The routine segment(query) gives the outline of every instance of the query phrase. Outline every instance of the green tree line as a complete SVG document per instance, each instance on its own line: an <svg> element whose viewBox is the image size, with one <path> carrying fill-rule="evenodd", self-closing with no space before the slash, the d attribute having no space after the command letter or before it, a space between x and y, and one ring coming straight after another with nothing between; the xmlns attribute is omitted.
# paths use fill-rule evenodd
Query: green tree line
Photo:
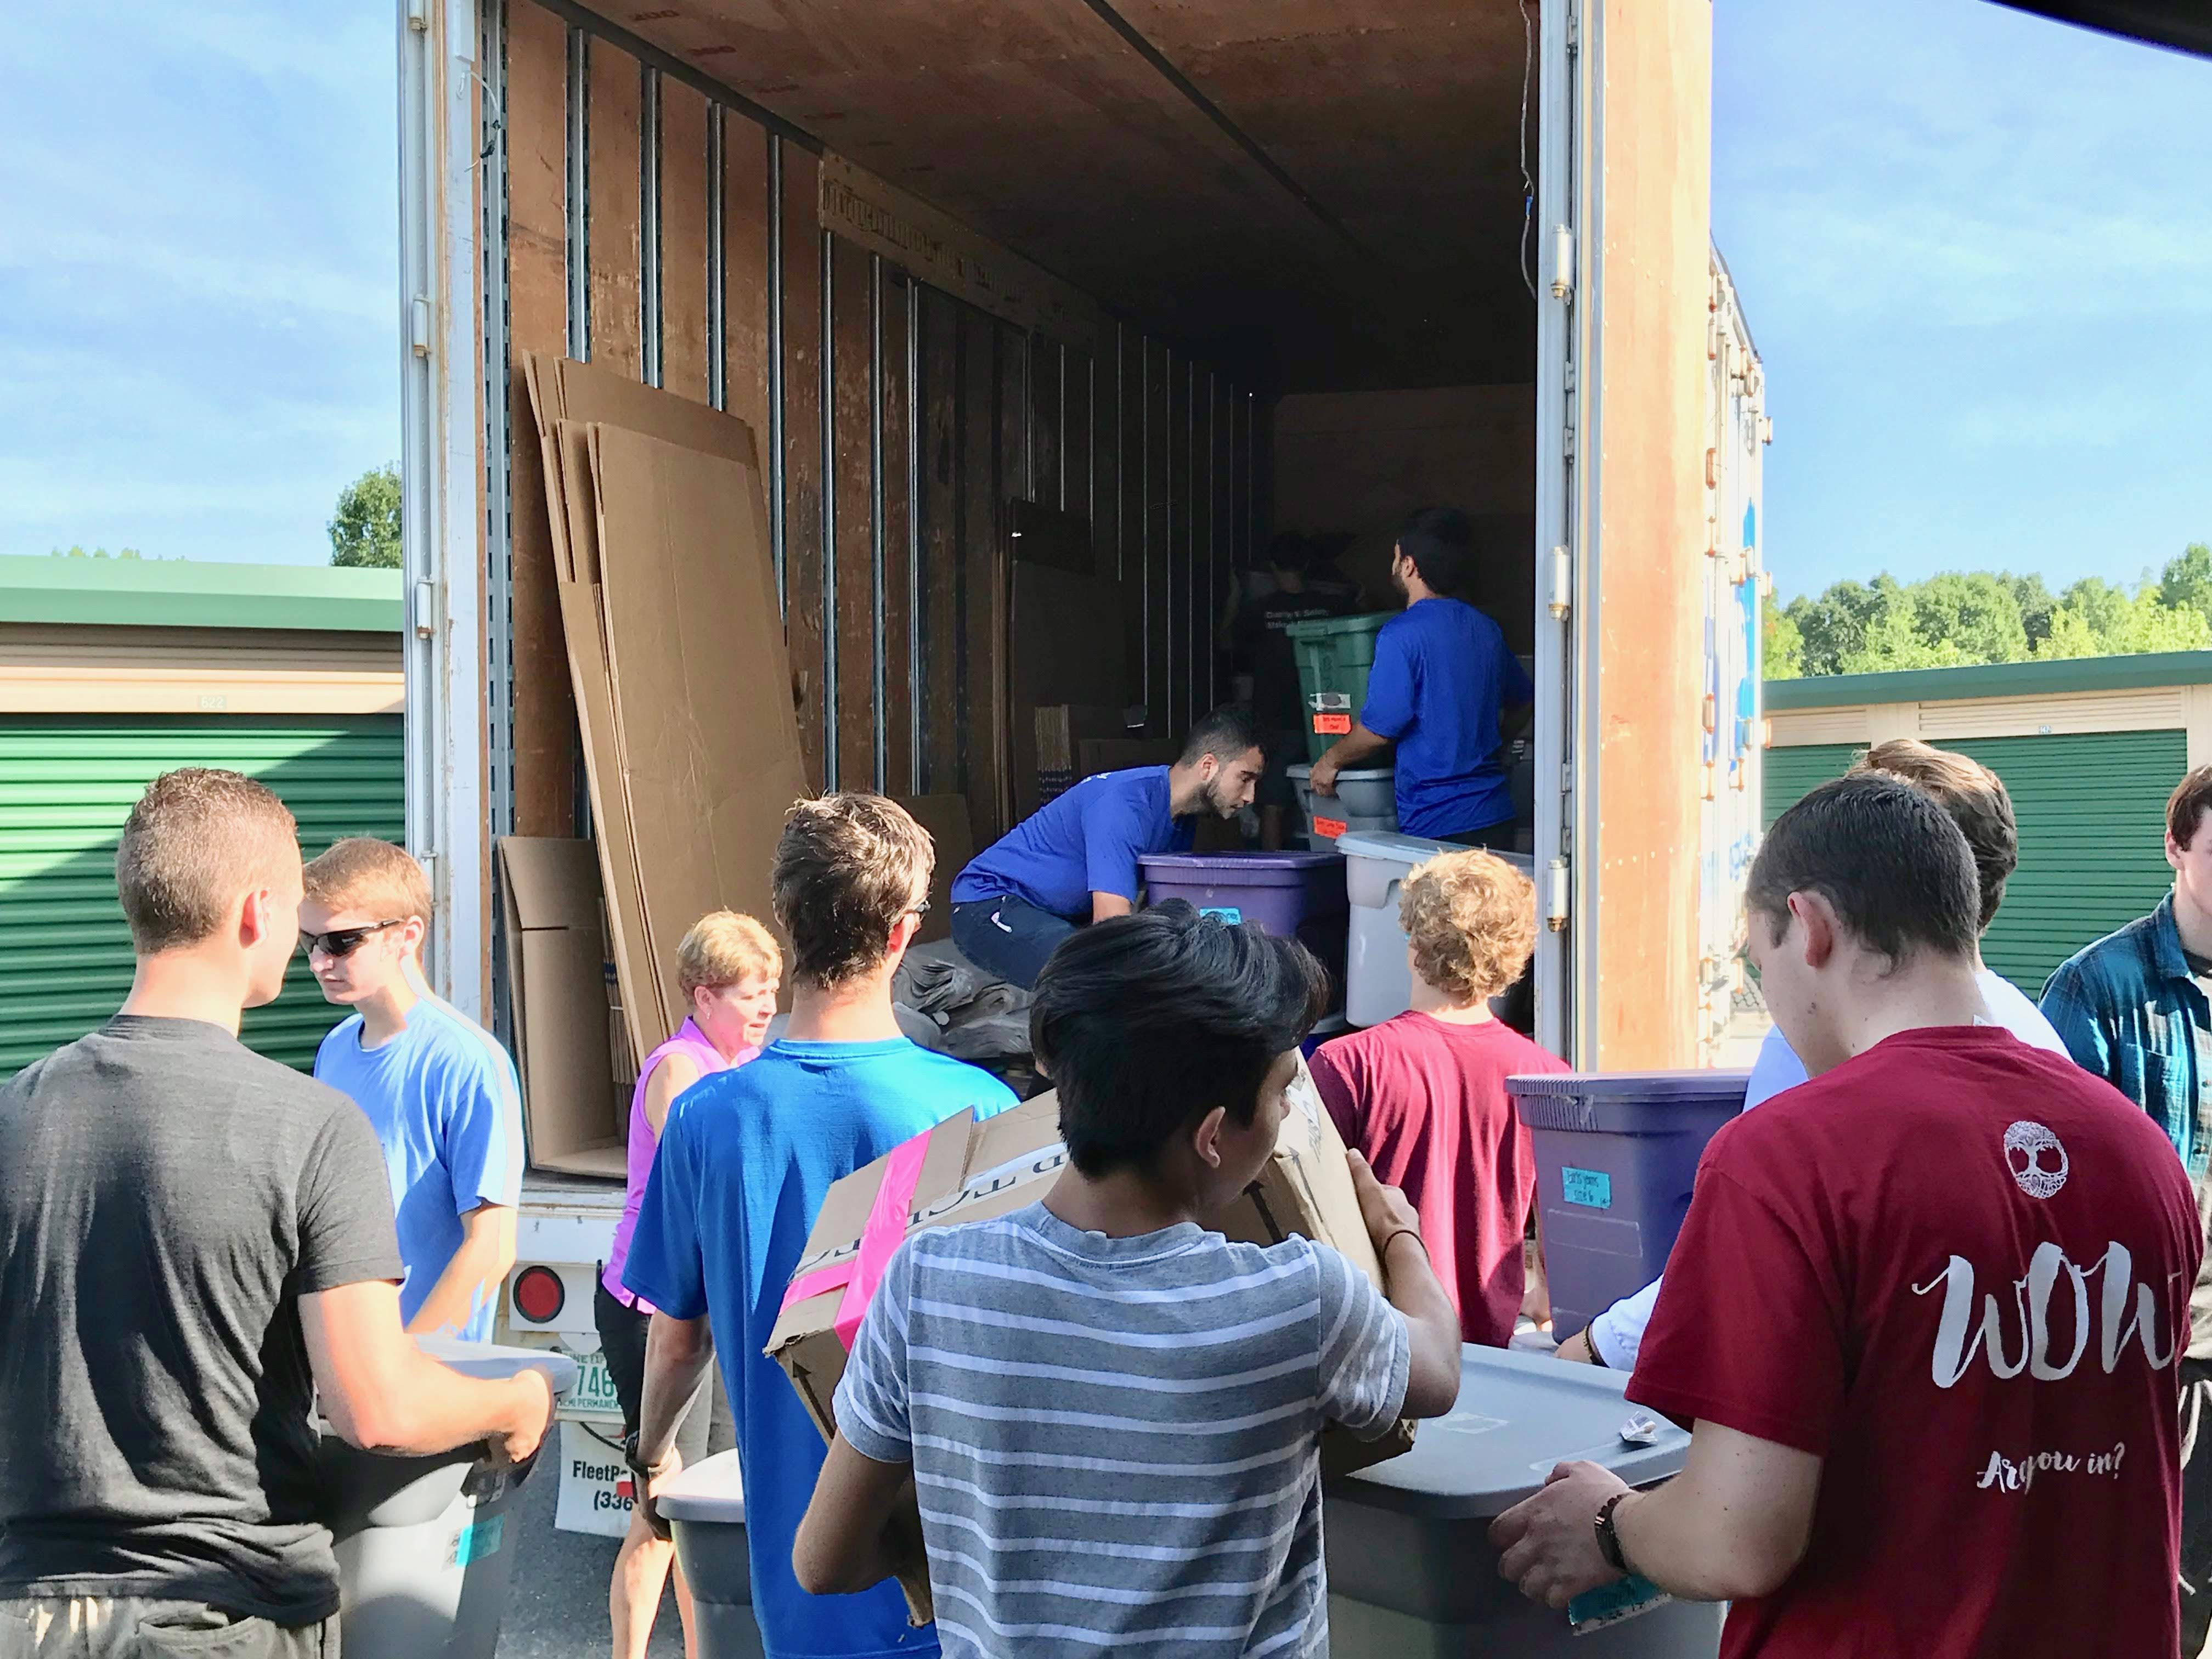
<svg viewBox="0 0 2212 1659"><path fill-rule="evenodd" d="M2212 648L2212 546L2192 543L2154 577L2148 574L2132 590L2097 577L2083 578L2054 595L2039 575L1952 571L1905 584L1884 573L1869 583L1841 580L1816 597L1802 595L1782 605L1769 598L1765 605L1765 678L1778 679L1913 669Z"/></svg>

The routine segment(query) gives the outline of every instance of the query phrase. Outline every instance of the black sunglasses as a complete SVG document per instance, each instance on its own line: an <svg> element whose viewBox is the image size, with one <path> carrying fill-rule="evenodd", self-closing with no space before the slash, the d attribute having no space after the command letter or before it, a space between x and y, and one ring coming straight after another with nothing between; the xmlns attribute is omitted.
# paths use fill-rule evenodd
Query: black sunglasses
<svg viewBox="0 0 2212 1659"><path fill-rule="evenodd" d="M365 926L318 933L301 929L298 945L301 955L310 956L318 950L332 958L342 959L352 954L371 934L403 924L405 918L401 918Z"/></svg>

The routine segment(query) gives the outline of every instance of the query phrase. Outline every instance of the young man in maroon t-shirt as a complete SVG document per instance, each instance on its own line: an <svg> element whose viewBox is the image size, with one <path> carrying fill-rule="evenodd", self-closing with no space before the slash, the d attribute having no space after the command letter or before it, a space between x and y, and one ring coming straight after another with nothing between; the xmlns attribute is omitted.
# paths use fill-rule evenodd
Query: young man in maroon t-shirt
<svg viewBox="0 0 2212 1659"><path fill-rule="evenodd" d="M1508 1075L1568 1070L1564 1063L1493 1018L1488 1001L1519 980L1533 951L1536 909L1532 883L1512 866L1484 851L1442 854L1416 867L1402 884L1400 908L1413 970L1413 1009L1385 1024L1322 1046L1310 1068L1346 1145L1361 1152L1382 1182L1402 1188L1419 1216L1422 1241L1459 1313L1464 1340L1500 1347L1509 1344L1525 1296L1523 1243L1536 1192L1532 1144L1503 1087Z"/></svg>
<svg viewBox="0 0 2212 1659"><path fill-rule="evenodd" d="M1630 1571L1684 1598L1733 1601L1723 1652L1730 1659L2156 1658L2178 1650L2179 1369L2201 1242L2190 1184L2169 1143L2137 1107L2065 1060L2028 1047L1990 1020L1973 976L1978 883L1964 836L1933 799L1898 780L1867 774L1819 787L1771 829L1750 877L1752 947L1769 1006L1812 1080L1723 1127L1711 1141L1626 1395L1694 1428L1683 1474L1639 1494L1590 1463L1571 1463L1492 1527L1503 1574L1552 1606Z"/></svg>

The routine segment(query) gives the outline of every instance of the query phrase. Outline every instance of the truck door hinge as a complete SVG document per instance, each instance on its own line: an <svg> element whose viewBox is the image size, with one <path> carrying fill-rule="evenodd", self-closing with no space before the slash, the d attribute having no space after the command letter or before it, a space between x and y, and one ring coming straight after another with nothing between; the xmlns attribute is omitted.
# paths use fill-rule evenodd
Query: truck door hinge
<svg viewBox="0 0 2212 1659"><path fill-rule="evenodd" d="M430 581L418 581L413 585L411 623L414 632L418 638L428 640L434 637L438 625L437 590Z"/></svg>
<svg viewBox="0 0 2212 1659"><path fill-rule="evenodd" d="M1560 793L1563 798L1572 796L1574 787L1574 779L1571 762L1562 763L1560 778Z"/></svg>
<svg viewBox="0 0 2212 1659"><path fill-rule="evenodd" d="M1555 299L1564 301L1571 300L1574 286L1575 265L1575 234L1570 227L1561 224L1554 227L1553 233L1553 270L1551 290Z"/></svg>
<svg viewBox="0 0 2212 1659"><path fill-rule="evenodd" d="M415 356L426 358L430 355L432 344L432 312L430 301L426 296L417 295L412 298L410 307L410 347Z"/></svg>
<svg viewBox="0 0 2212 1659"><path fill-rule="evenodd" d="M1549 563L1549 588L1547 605L1554 619L1565 621L1571 612L1572 598L1572 571L1570 552L1565 545L1558 545L1552 550Z"/></svg>
<svg viewBox="0 0 2212 1659"><path fill-rule="evenodd" d="M1570 866L1566 858L1556 858L1547 866L1546 888L1546 921L1550 931L1559 932L1565 930L1569 916Z"/></svg>

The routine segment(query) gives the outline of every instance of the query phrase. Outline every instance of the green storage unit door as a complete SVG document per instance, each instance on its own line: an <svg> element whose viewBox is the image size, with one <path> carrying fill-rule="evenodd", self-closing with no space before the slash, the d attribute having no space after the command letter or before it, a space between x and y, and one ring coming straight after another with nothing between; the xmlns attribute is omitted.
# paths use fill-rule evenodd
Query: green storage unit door
<svg viewBox="0 0 2212 1659"><path fill-rule="evenodd" d="M295 814L308 857L346 835L404 839L402 727L399 717L166 717L149 716L0 717L0 1079L96 1026L118 1007L131 983L134 957L113 884L113 857L121 827L148 781L165 771L185 765L221 766L249 774L271 787ZM247 1012L242 1036L260 1052L305 1070L339 1012L325 1003L302 960L295 958L283 996L269 1007Z"/></svg>
<svg viewBox="0 0 2212 1659"><path fill-rule="evenodd" d="M2154 908L2172 880L2163 855L2164 812L2168 794L2187 769L2186 735L2180 729L1951 740L1941 744L1981 761L2003 779L2014 805L2021 836L2021 862L1983 947L1986 963L2032 997L2039 997L2048 974L2075 951ZM1814 786L1847 769L1861 745L1817 745L1768 750L1764 808L1767 823Z"/></svg>

